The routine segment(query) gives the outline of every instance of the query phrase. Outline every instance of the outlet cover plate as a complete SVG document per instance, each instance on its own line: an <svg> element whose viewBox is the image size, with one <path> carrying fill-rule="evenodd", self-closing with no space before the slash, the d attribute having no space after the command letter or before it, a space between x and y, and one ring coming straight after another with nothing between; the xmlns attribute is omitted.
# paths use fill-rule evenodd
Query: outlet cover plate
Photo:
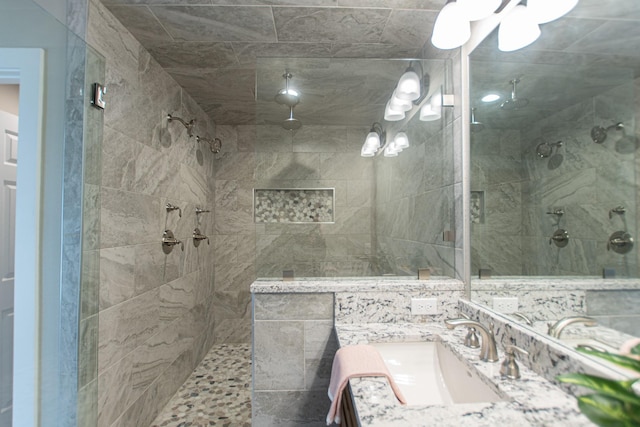
<svg viewBox="0 0 640 427"><path fill-rule="evenodd" d="M498 312L506 314L513 313L518 311L518 297L493 297L493 309Z"/></svg>
<svg viewBox="0 0 640 427"><path fill-rule="evenodd" d="M438 314L438 309L437 298L411 298L411 315L434 315Z"/></svg>

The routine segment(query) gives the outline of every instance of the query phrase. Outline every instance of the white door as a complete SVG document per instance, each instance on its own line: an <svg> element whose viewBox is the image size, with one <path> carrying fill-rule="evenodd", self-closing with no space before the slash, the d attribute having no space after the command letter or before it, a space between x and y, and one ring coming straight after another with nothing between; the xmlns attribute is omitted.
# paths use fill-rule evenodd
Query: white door
<svg viewBox="0 0 640 427"><path fill-rule="evenodd" d="M15 218L17 157L18 141L18 117L0 110L0 182L1 186L0 193L1 201L0 216L0 427L11 426L12 413L13 357L14 274L15 248Z"/></svg>

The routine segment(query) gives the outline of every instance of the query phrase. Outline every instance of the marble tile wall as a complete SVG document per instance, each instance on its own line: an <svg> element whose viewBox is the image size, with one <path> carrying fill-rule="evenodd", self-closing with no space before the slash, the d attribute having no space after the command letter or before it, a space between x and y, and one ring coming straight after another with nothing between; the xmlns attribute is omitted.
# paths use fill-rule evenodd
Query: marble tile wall
<svg viewBox="0 0 640 427"><path fill-rule="evenodd" d="M302 277L349 276L368 275L371 251L372 198L373 184L373 161L360 156L361 141L368 129L360 127L319 125L309 125L292 134L279 126L259 125L257 129L255 181L257 188L334 188L335 211L333 224L260 224L256 229L257 277L282 277L282 270L294 270L294 275Z"/></svg>
<svg viewBox="0 0 640 427"><path fill-rule="evenodd" d="M522 183L523 178L520 134L518 130L484 128L483 132L471 133L471 191L484 191L484 207L483 220L471 224L471 275L477 277L480 268L489 269L500 275L522 275L522 227L523 222L522 195Z"/></svg>
<svg viewBox="0 0 640 427"><path fill-rule="evenodd" d="M213 343L213 254L216 243L213 213L195 214L196 206L213 211L214 197L214 155L205 147L201 147L179 122L166 120L167 113L197 123L193 134L211 138L215 129L208 117L99 1L92 0L89 5L88 43L106 59L107 107L104 112L103 142L100 154L103 174L99 195L100 216L99 229L99 287L97 313L97 426L128 425L148 425L188 376ZM184 244L184 251L177 245L169 255L164 254L160 243L164 229L171 229ZM211 238L211 244L202 243L196 249L190 236L196 227ZM182 216L176 211L166 212L166 202L181 207Z"/></svg>
<svg viewBox="0 0 640 427"><path fill-rule="evenodd" d="M330 404L327 394L333 357L337 348L337 340L333 330L334 308L334 293L320 293L316 294L253 294L254 316L252 422L254 427L283 426L326 426L325 418Z"/></svg>
<svg viewBox="0 0 640 427"><path fill-rule="evenodd" d="M523 258L523 273L535 275L602 275L603 268L614 268L618 277L637 277L638 269L637 250L623 256L607 249L608 238L615 231L621 230L636 236L637 190L635 176L637 145L635 125L638 113L634 107L634 83L630 78L628 82L586 101L567 108L554 115L534 123L522 132L522 162L524 174L522 183L523 229L522 252L530 255ZM610 130L606 142L595 144L589 135L593 126L607 126L620 121L625 125L625 132ZM543 141L562 140L564 144L557 154L547 159L538 159L535 153L536 146ZM549 247L549 237L557 227L567 229L571 239L567 248ZM613 214L609 219L609 211L620 204L628 210L624 215ZM565 214L558 219L546 212L556 208L564 208Z"/></svg>

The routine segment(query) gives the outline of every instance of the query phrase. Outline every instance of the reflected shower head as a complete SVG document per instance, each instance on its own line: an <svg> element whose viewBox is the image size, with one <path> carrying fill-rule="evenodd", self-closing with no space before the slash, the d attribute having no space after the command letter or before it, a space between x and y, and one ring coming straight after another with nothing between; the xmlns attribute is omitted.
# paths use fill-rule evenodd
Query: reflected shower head
<svg viewBox="0 0 640 427"><path fill-rule="evenodd" d="M475 114L476 107L471 109L471 114L470 131L473 133L477 133L483 130L485 126L483 123L476 121Z"/></svg>
<svg viewBox="0 0 640 427"><path fill-rule="evenodd" d="M619 122L606 128L599 126L594 126L591 130L591 137L594 142L600 144L606 140L608 131L614 129L619 131L624 129L623 123Z"/></svg>
<svg viewBox="0 0 640 427"><path fill-rule="evenodd" d="M290 109L290 113L289 117L282 122L282 127L287 130L293 131L299 129L302 125L302 123L297 119L293 117L293 108L291 105Z"/></svg>
<svg viewBox="0 0 640 427"><path fill-rule="evenodd" d="M501 104L501 108L506 110L510 110L522 108L528 105L529 100L525 98L518 98L516 92L516 87L520 80L516 78L510 81L510 84L512 84L512 89L511 98L506 100Z"/></svg>
<svg viewBox="0 0 640 427"><path fill-rule="evenodd" d="M289 80L294 76L290 73L286 72L282 75L285 79L285 88L280 90L275 96L274 99L278 104L286 105L292 107L298 104L300 99L300 95L298 91L289 87Z"/></svg>
<svg viewBox="0 0 640 427"><path fill-rule="evenodd" d="M554 143L547 142L543 142L539 144L536 148L536 153L539 158L545 158L550 157L553 153L553 148L561 147L563 144L562 140Z"/></svg>

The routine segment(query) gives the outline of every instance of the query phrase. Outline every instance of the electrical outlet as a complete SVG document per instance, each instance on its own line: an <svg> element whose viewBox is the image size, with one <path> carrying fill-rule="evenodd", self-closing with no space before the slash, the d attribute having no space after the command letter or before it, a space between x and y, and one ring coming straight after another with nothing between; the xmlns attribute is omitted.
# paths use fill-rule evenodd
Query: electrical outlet
<svg viewBox="0 0 640 427"><path fill-rule="evenodd" d="M411 311L412 315L433 315L438 314L437 302L437 298L411 298Z"/></svg>
<svg viewBox="0 0 640 427"><path fill-rule="evenodd" d="M506 314L512 313L518 311L518 297L493 297L493 309L498 312Z"/></svg>

